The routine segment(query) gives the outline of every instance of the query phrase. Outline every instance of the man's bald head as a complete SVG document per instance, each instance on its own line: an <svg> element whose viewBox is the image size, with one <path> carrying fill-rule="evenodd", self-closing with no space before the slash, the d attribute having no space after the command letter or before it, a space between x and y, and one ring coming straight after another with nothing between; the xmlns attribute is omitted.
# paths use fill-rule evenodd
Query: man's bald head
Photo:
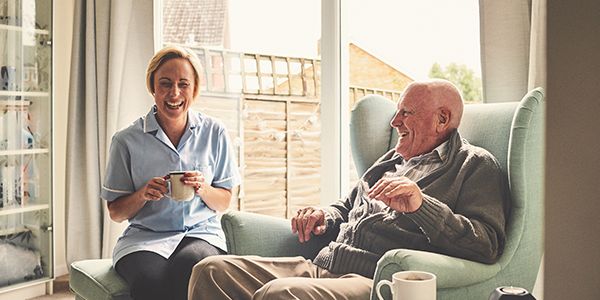
<svg viewBox="0 0 600 300"><path fill-rule="evenodd" d="M409 84L402 95L404 96L410 93L412 97L417 97L421 99L423 106L433 109L447 109L450 113L450 118L448 121L450 125L450 129L455 129L459 126L462 116L464 104L460 92L454 84L449 81L440 79L435 79L427 81L416 81Z"/></svg>
<svg viewBox="0 0 600 300"><path fill-rule="evenodd" d="M427 81L413 82L406 87L398 104L398 110L391 124L398 132L400 138L395 150L406 159L429 152L448 139L449 135L459 126L463 111L463 102L459 91L451 82L444 80L433 80Z"/></svg>

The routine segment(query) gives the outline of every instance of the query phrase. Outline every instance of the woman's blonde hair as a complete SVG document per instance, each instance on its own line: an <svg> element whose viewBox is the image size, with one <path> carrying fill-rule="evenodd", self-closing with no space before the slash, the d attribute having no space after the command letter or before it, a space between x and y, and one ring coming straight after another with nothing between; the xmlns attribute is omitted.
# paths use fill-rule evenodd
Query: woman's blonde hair
<svg viewBox="0 0 600 300"><path fill-rule="evenodd" d="M186 48L178 46L167 46L155 53L148 65L146 73L146 80L147 88L151 95L154 95L155 90L154 83L154 77L155 73L163 63L171 59L178 58L184 58L190 63L194 70L194 87L193 96L195 100L199 94L200 88L201 64L199 59L194 52Z"/></svg>

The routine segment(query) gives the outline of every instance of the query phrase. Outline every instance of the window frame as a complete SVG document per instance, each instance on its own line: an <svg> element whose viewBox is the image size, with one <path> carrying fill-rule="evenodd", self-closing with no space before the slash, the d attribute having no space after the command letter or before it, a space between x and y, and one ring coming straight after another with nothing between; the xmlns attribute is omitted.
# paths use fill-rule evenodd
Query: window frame
<svg viewBox="0 0 600 300"><path fill-rule="evenodd" d="M321 120L322 124L321 139L321 204L326 205L344 197L349 189L349 153L350 149L349 124L349 114L347 110L349 98L349 53L347 45L347 37L343 29L347 17L345 1L341 0L321 0ZM335 101L326 101L326 99L335 99Z"/></svg>

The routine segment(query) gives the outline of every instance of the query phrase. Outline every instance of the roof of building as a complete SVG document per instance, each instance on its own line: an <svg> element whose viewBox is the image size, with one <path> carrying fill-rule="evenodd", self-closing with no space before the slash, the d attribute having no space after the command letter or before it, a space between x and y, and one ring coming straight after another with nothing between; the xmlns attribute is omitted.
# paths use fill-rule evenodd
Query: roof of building
<svg viewBox="0 0 600 300"><path fill-rule="evenodd" d="M352 41L349 43L351 48L353 46L361 50L368 55L378 60L389 67L393 69L403 76L404 76L412 80L413 80L413 77L400 70L396 67L385 60L382 55L380 55L371 49L367 49L365 46L360 44L361 43L356 41Z"/></svg>
<svg viewBox="0 0 600 300"><path fill-rule="evenodd" d="M227 0L164 0L163 19L163 34L164 42L185 44L197 46L208 46L223 47L225 43L225 30L226 22Z"/></svg>

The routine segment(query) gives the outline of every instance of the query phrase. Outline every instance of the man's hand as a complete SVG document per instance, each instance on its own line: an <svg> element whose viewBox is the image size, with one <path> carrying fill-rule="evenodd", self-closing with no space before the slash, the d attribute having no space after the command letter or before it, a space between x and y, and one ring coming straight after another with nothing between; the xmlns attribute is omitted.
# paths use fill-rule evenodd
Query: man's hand
<svg viewBox="0 0 600 300"><path fill-rule="evenodd" d="M396 211L410 213L419 209L423 201L423 196L421 190L415 182L406 177L402 176L403 177L387 178L380 179L371 189L368 195L369 198L379 200L383 202L388 206Z"/></svg>
<svg viewBox="0 0 600 300"><path fill-rule="evenodd" d="M311 232L316 235L322 235L326 230L325 219L325 215L324 211L318 208L312 207L307 207L297 211L297 215L291 219L292 232L295 234L297 233L300 242L303 243L310 240Z"/></svg>

